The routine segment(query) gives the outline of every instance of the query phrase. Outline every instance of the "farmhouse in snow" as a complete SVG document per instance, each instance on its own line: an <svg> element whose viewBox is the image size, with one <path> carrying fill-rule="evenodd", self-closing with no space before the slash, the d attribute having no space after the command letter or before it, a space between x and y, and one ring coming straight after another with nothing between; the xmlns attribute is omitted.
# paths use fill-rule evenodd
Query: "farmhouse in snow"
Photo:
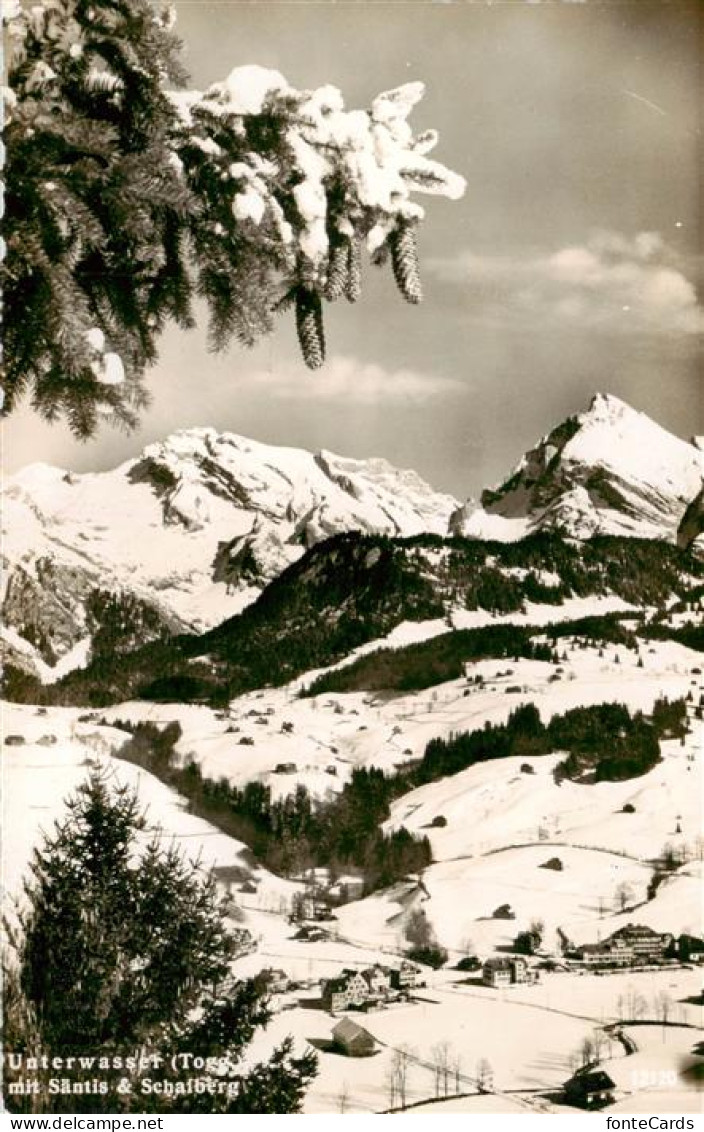
<svg viewBox="0 0 704 1132"><path fill-rule="evenodd" d="M678 956L683 962L704 963L704 940L686 933L679 936L677 943L677 952Z"/></svg>
<svg viewBox="0 0 704 1132"><path fill-rule="evenodd" d="M590 1109L601 1108L613 1102L614 1098L615 1082L603 1071L577 1072L564 1086L564 1092L567 1103L581 1108Z"/></svg>
<svg viewBox="0 0 704 1132"><path fill-rule="evenodd" d="M338 1022L332 1032L334 1042L347 1056L367 1056L373 1053L375 1049L375 1039L369 1032L352 1019L345 1017Z"/></svg>
<svg viewBox="0 0 704 1132"><path fill-rule="evenodd" d="M323 981L321 997L324 1005L332 1014L347 1009L351 1006L362 1006L370 996L370 987L360 971L345 969L338 977Z"/></svg>
<svg viewBox="0 0 704 1132"><path fill-rule="evenodd" d="M284 993L290 988L290 980L286 973L281 969L265 968L260 971L255 980L265 994L271 994Z"/></svg>
<svg viewBox="0 0 704 1132"><path fill-rule="evenodd" d="M421 972L415 965L407 961L403 961L399 970L377 964L361 971L345 969L336 977L322 982L321 995L322 1001L326 1009L334 1013L353 1007L362 1008L401 997L404 992L411 988L421 985Z"/></svg>
<svg viewBox="0 0 704 1132"><path fill-rule="evenodd" d="M508 956L504 957L491 957L485 961L482 972L482 981L486 985L495 987L523 983L529 981L529 971L526 959L520 956Z"/></svg>

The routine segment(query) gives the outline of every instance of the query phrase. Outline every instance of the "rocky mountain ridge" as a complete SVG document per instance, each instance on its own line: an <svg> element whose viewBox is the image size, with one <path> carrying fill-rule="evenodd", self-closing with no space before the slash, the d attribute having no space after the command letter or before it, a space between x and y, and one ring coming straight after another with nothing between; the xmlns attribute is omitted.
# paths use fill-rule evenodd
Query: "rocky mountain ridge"
<svg viewBox="0 0 704 1132"><path fill-rule="evenodd" d="M496 488L483 492L480 505L469 503L452 518L454 533L513 542L537 530L556 529L578 539L600 534L685 542L702 533L689 510L702 490L704 479L704 452L701 446L676 437L614 396L597 394L586 412L562 422L523 456L507 479Z"/></svg>
<svg viewBox="0 0 704 1132"><path fill-rule="evenodd" d="M212 627L251 603L269 582L318 542L347 530L403 536L429 532L444 534L459 501L434 491L414 472L398 470L382 459L354 460L323 451L315 455L304 450L270 446L212 429L190 429L148 446L139 457L107 472L76 474L42 464L31 465L6 483L3 504L4 577L1 601L4 646L12 661L50 680L87 661L106 619L121 617L125 648L174 632L198 632Z"/></svg>
<svg viewBox="0 0 704 1132"><path fill-rule="evenodd" d="M701 543L704 448L677 438L615 397L597 394L586 413L565 420L529 451L499 488L484 491L479 505L436 492L413 471L401 471L382 459L355 460L329 452L277 447L207 428L185 430L146 447L140 456L108 472L77 474L41 464L32 465L8 480L4 492L4 572L0 598L4 652L12 664L49 682L86 663L104 648L125 652L162 637L210 630L254 602L270 583L320 541L348 532L404 538L426 534L510 543L544 531L582 540L599 535L660 540L685 547Z"/></svg>

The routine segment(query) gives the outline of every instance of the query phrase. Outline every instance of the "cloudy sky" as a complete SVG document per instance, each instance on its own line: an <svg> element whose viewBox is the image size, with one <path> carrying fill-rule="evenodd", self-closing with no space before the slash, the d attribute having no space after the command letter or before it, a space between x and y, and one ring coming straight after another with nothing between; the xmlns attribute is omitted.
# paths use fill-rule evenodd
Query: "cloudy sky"
<svg viewBox="0 0 704 1132"><path fill-rule="evenodd" d="M328 364L312 374L301 363L290 313L272 337L249 353L236 346L217 358L207 353L204 330L166 333L159 363L148 377L154 401L139 432L127 437L111 432L81 446L61 426L44 426L22 411L5 426L5 461L10 469L39 458L80 470L109 466L174 429L206 424L276 443L327 448L352 456L383 455L398 465L414 467L436 486L464 497L499 479L525 449L567 415L585 408L595 391L613 392L683 436L704 430L701 345L704 323L699 171L702 91L697 71L704 7L686 0L526 3L404 2L177 0L178 23L193 84L201 89L245 62L276 68L301 89L331 82L342 89L348 107L366 107L378 92L412 79L424 80L428 92L410 120L419 130L433 126L441 133L435 157L467 177L468 191L459 203L429 197L420 239L425 301L418 309L402 302L389 272L367 269L363 301L327 309Z"/></svg>

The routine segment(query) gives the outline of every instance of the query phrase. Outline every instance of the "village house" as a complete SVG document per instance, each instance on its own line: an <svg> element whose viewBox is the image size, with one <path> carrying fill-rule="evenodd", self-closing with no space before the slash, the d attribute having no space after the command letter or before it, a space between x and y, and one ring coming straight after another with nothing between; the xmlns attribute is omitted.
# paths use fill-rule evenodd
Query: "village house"
<svg viewBox="0 0 704 1132"><path fill-rule="evenodd" d="M295 934L292 938L306 942L319 942L329 938L328 933L320 926L304 924Z"/></svg>
<svg viewBox="0 0 704 1132"><path fill-rule="evenodd" d="M344 904L358 899L362 897L364 893L364 878L350 877L349 876L337 881L328 888L328 895L335 903Z"/></svg>
<svg viewBox="0 0 704 1132"><path fill-rule="evenodd" d="M368 987L368 998L377 999L382 999L388 996L391 989L391 972L389 969L377 964L372 967L365 969L361 973Z"/></svg>
<svg viewBox="0 0 704 1132"><path fill-rule="evenodd" d="M375 1051L375 1039L369 1032L352 1019L345 1017L339 1021L333 1029L332 1034L335 1045L348 1056L358 1057L363 1056L368 1056Z"/></svg>
<svg viewBox="0 0 704 1132"><path fill-rule="evenodd" d="M405 990L424 985L421 970L414 964L407 960L402 960L400 968L391 970L391 984L394 989Z"/></svg>
<svg viewBox="0 0 704 1132"><path fill-rule="evenodd" d="M304 920L320 922L335 919L328 902L324 899L317 898L313 896L305 896L301 895L296 898L295 912L290 918L290 922L298 922Z"/></svg>
<svg viewBox="0 0 704 1132"><path fill-rule="evenodd" d="M321 985L321 998L325 1007L332 1013L347 1009L351 1006L362 1006L370 998L370 990L369 985L361 972L345 969L338 977L324 981Z"/></svg>
<svg viewBox="0 0 704 1132"><path fill-rule="evenodd" d="M576 947L573 952L574 957L590 967L628 967L659 962L664 959L673 942L673 936L668 933L658 933L647 926L628 924L614 932L604 940L593 944L586 944Z"/></svg>
<svg viewBox="0 0 704 1132"><path fill-rule="evenodd" d="M612 933L610 939L623 942L632 948L636 962L650 962L662 959L673 941L672 933L658 933L651 928L643 925L635 925L630 923Z"/></svg>
<svg viewBox="0 0 704 1132"><path fill-rule="evenodd" d="M601 1108L613 1102L614 1098L615 1083L603 1070L581 1071L575 1074L564 1086L565 1099L568 1104L587 1109Z"/></svg>
<svg viewBox="0 0 704 1132"><path fill-rule="evenodd" d="M289 989L290 981L287 975L282 969L263 968L255 978L255 981L265 994L271 994L284 993Z"/></svg>
<svg viewBox="0 0 704 1132"><path fill-rule="evenodd" d="M704 962L704 940L686 933L678 937L676 948L678 957L681 961L695 963L699 964Z"/></svg>
<svg viewBox="0 0 704 1132"><path fill-rule="evenodd" d="M627 967L633 965L635 957L633 950L626 941L609 939L593 944L585 944L575 949L574 956L587 966L598 968L603 967Z"/></svg>
<svg viewBox="0 0 704 1132"><path fill-rule="evenodd" d="M495 987L527 982L529 975L528 965L526 959L520 956L507 956L503 957L491 957L485 961L482 971L482 980L485 985Z"/></svg>
<svg viewBox="0 0 704 1132"><path fill-rule="evenodd" d="M362 1009L376 1005L382 1002L397 1000L402 992L422 984L421 970L411 963L405 960L399 969L394 969L378 964L360 971L345 969L335 978L324 980L321 985L321 997L324 1007L333 1013L354 1007Z"/></svg>
<svg viewBox="0 0 704 1132"><path fill-rule="evenodd" d="M347 980L341 976L333 979L324 980L321 985L321 1000L324 1006L330 1013L335 1014L348 1008L350 1003L348 984Z"/></svg>

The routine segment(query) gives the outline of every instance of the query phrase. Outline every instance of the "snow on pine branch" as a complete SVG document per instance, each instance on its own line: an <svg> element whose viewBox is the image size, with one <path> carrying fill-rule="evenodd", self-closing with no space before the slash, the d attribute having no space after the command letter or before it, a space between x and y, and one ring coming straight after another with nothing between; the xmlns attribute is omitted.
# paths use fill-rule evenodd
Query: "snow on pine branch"
<svg viewBox="0 0 704 1132"><path fill-rule="evenodd" d="M170 321L187 330L195 325L194 299L206 300L211 345L219 350L235 337L248 346L273 329L277 314L291 306L305 363L316 369L325 359L323 303L361 296L363 250L375 264L389 263L400 292L410 304L422 299L415 230L424 216L420 193L459 198L465 190L464 179L431 157L438 135L430 129L415 135L407 119L424 94L423 83L412 82L377 95L367 109L347 109L336 86L297 91L278 71L243 65L204 91L177 88L186 81L173 28L174 12L148 0L2 0L9 88L4 103L5 173L12 190L4 219L5 259L0 268L5 298L8 411L30 390L34 406L50 420L63 411L76 435L91 436L100 414L131 428L145 402L141 381L158 354L158 337Z"/></svg>
<svg viewBox="0 0 704 1132"><path fill-rule="evenodd" d="M265 239L284 283L283 303L296 302L300 342L306 362L314 368L323 362L322 301L345 294L351 302L359 295L359 245L362 241L377 263L390 256L398 286L409 303L421 300L414 227L424 216L424 208L413 198L418 192L459 199L465 191L464 178L428 156L437 143L437 132L428 129L416 137L406 119L425 93L422 82L410 82L376 96L369 110L346 110L340 90L330 84L311 91L296 91L279 72L254 65L239 67L204 92L176 92L170 95L181 127L175 133L175 156L189 184L217 181L217 193L229 203L229 215L212 220L214 231L228 241ZM320 326L319 338L310 328Z"/></svg>
<svg viewBox="0 0 704 1132"><path fill-rule="evenodd" d="M233 134L241 139L243 154L230 168L233 208L238 217L259 223L266 213L280 222L280 207L290 214L292 199L297 233L297 250L314 270L309 279L323 282L331 243L336 233L343 236L364 235L372 253L399 222L423 219L424 208L412 199L413 192L433 193L455 200L464 195L465 179L426 156L438 141L436 131L426 131L415 139L406 118L425 93L423 83L411 82L375 97L369 111L345 110L341 92L330 84L313 91L295 91L278 71L252 65L235 68L225 80L215 84L202 94L192 91L171 96L193 143L203 148L209 141L214 157L220 148L207 135L209 123L226 121ZM256 131L246 119L265 120L278 136L270 143L278 153L278 161L261 162L261 154L248 149L247 141ZM329 200L333 184L341 199L335 216ZM288 226L282 227L282 238L289 236Z"/></svg>

